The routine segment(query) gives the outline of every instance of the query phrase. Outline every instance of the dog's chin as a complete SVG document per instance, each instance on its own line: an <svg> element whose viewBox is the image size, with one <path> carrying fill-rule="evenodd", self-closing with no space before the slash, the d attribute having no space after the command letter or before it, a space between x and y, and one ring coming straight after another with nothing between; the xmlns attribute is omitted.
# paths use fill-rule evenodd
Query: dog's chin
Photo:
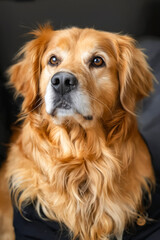
<svg viewBox="0 0 160 240"><path fill-rule="evenodd" d="M76 113L76 111L72 108L57 108L52 112L52 116L54 117L61 118L71 117L75 115Z"/></svg>
<svg viewBox="0 0 160 240"><path fill-rule="evenodd" d="M54 124L59 125L61 125L65 123L65 122L72 121L76 122L81 125L85 128L91 127L93 124L93 116L91 115L86 115L79 112L75 109L71 108L57 108L52 112L51 116L52 114Z"/></svg>

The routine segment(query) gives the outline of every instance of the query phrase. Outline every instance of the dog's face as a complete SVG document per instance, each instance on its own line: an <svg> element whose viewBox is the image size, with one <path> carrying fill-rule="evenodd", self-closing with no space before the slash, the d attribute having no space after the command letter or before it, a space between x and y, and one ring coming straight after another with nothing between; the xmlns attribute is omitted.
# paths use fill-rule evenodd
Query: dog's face
<svg viewBox="0 0 160 240"><path fill-rule="evenodd" d="M79 121L94 121L95 118L102 117L105 110L110 112L115 103L119 85L115 65L116 60L114 55L110 53L108 45L111 43L104 43L106 34L92 30L83 30L72 28L74 29L58 31L54 33L53 36L49 42L46 50L42 58L42 70L40 78L40 88L41 94L45 99L45 107L48 114L52 115L56 122L60 122L69 117L75 118Z"/></svg>
<svg viewBox="0 0 160 240"><path fill-rule="evenodd" d="M11 78L11 82L15 85L17 89L24 97L23 109L27 111L32 111L40 103L37 100L38 97L44 100L42 104L44 109L43 114L49 115L56 124L60 124L69 119L74 119L84 126L90 125L100 118L106 119L110 117L113 111L118 108L124 109L129 112L134 112L135 105L136 101L147 95L151 87L151 80L152 76L149 71L143 55L139 50L135 48L133 39L128 37L89 29L82 29L74 28L57 31L53 31L49 26L33 32L36 38L25 45L22 51L24 55L21 61L13 66L10 70Z"/></svg>

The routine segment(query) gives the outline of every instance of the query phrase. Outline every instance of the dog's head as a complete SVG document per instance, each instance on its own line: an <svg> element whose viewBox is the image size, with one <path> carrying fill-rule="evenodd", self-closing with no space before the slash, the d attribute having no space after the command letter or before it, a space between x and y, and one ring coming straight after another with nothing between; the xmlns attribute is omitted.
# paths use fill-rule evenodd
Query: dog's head
<svg viewBox="0 0 160 240"><path fill-rule="evenodd" d="M146 62L143 53L135 47L135 43L133 39L129 37L90 29L83 29L73 28L57 31L53 31L50 26L44 26L33 32L35 38L27 43L20 52L21 58L18 62L9 69L10 81L15 87L18 93L24 96L23 111L27 113L35 111L40 108L45 116L51 118L58 124L62 123L67 119L73 119L85 126L87 122L92 123L101 118L107 118L112 114L115 109L119 108L131 114L135 111L136 102L148 94L152 87L152 75Z"/></svg>

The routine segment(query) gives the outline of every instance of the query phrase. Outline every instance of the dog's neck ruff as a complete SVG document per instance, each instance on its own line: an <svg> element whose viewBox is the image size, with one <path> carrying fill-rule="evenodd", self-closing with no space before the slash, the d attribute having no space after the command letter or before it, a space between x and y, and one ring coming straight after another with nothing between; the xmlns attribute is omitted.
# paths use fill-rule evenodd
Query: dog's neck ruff
<svg viewBox="0 0 160 240"><path fill-rule="evenodd" d="M32 122L26 121L22 134L19 139L16 147L23 150L22 160L17 163L16 169L12 170L12 188L19 208L31 202L36 202L36 207L38 214L42 208L44 214L50 219L57 220L66 224L76 236L80 236L80 239L84 240L109 239L110 233L117 235L121 235L125 227L126 223L136 216L137 205L141 198L141 185L135 186L140 193L139 196L134 196L132 192L128 192L127 185L124 175L127 175L119 154L121 152L116 152L107 146L103 125L97 122L96 127L85 130L78 124L73 124L71 129L66 126L58 126L54 125L50 126L47 122L37 125ZM35 126L42 126L40 129ZM125 148L130 147L126 145ZM141 179L142 183L145 181Z"/></svg>

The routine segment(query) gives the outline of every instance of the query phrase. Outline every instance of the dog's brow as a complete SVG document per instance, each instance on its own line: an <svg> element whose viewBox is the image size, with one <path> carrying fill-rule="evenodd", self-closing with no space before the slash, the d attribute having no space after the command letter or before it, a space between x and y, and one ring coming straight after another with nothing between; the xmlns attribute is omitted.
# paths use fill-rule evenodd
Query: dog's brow
<svg viewBox="0 0 160 240"><path fill-rule="evenodd" d="M85 62L89 61L90 59L96 56L100 56L103 57L107 62L109 59L108 54L101 49L99 48L95 48L89 51L84 51L82 54L82 60L83 58Z"/></svg>
<svg viewBox="0 0 160 240"><path fill-rule="evenodd" d="M67 52L67 48L66 50L61 48L62 47L51 47L53 48L49 48L49 50L47 54L48 58L49 57L53 55L59 56L59 55L63 57L66 57L68 50Z"/></svg>

